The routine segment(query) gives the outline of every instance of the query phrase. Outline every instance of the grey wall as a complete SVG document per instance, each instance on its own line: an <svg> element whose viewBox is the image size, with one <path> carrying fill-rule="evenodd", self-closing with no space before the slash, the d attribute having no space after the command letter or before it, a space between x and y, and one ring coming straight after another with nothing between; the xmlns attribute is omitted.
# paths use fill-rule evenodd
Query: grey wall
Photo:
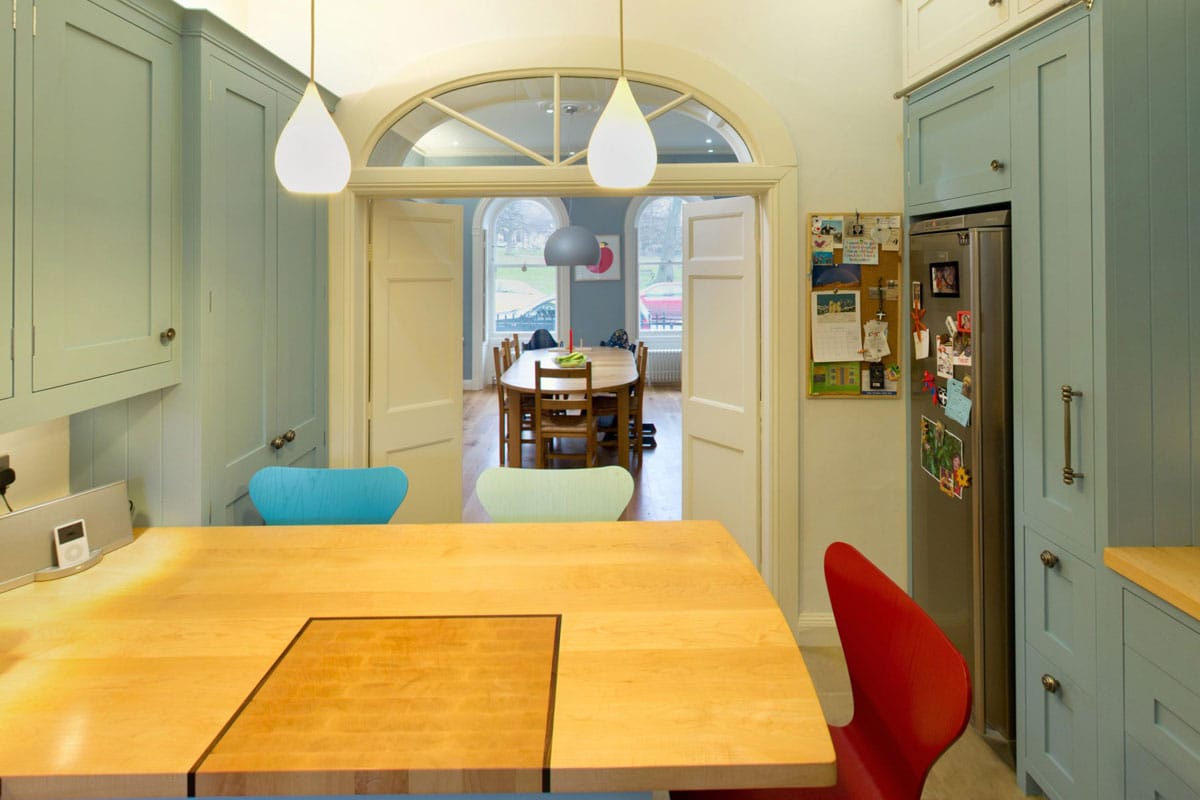
<svg viewBox="0 0 1200 800"><path fill-rule="evenodd" d="M583 225L598 235L616 235L621 241L621 250L615 254L621 269L621 279L614 281L575 281L572 273L570 295L572 327L577 341L581 338L590 345L607 339L615 329L625 327L625 286L630 277L626 274L624 255L626 245L624 231L625 217L631 198L563 198L573 224ZM463 379L471 380L472 352L478 343L480 321L472 318L474 282L471 278L473 265L473 219L481 198L463 198L443 201L463 207Z"/></svg>

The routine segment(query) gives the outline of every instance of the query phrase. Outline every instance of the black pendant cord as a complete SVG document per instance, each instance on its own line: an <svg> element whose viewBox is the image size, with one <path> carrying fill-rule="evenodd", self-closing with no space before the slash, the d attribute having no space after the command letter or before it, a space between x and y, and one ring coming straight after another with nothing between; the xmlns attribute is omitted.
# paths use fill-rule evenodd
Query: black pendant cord
<svg viewBox="0 0 1200 800"><path fill-rule="evenodd" d="M315 83L315 0L311 0L310 5L310 82Z"/></svg>
<svg viewBox="0 0 1200 800"><path fill-rule="evenodd" d="M624 76L624 37L623 32L624 28L623 15L623 0L619 0L619 59L620 63L619 74L620 78Z"/></svg>

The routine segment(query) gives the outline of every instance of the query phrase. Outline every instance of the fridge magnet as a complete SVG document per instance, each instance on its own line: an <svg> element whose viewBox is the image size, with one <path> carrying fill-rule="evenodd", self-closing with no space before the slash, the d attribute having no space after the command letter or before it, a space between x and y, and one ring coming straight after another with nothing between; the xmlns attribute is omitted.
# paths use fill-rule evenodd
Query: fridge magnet
<svg viewBox="0 0 1200 800"><path fill-rule="evenodd" d="M936 373L939 378L948 378L953 377L952 342L948 336L938 335L936 339Z"/></svg>
<svg viewBox="0 0 1200 800"><path fill-rule="evenodd" d="M813 288L853 288L861 285L861 266L854 264L831 264L829 265L813 265L812 282Z"/></svg>
<svg viewBox="0 0 1200 800"><path fill-rule="evenodd" d="M947 381L947 399L945 410L947 417L964 427L969 427L972 400L963 394L963 382L950 377Z"/></svg>
<svg viewBox="0 0 1200 800"><path fill-rule="evenodd" d="M620 279L620 262L617 256L620 252L620 237L616 235L597 235L596 238L600 245L600 257L596 264L575 266L575 281L612 281Z"/></svg>
<svg viewBox="0 0 1200 800"><path fill-rule="evenodd" d="M933 403L937 404L937 389L934 376L925 370L922 377L923 391L930 393Z"/></svg>
<svg viewBox="0 0 1200 800"><path fill-rule="evenodd" d="M960 466L956 472L955 477L955 482L956 486L959 490L970 486L970 474L968 470L965 466ZM961 491L957 494L961 497Z"/></svg>
<svg viewBox="0 0 1200 800"><path fill-rule="evenodd" d="M961 310L956 312L956 328L957 332L967 333L971 333L971 326L972 312L968 310Z"/></svg>
<svg viewBox="0 0 1200 800"><path fill-rule="evenodd" d="M931 295L935 297L959 297L958 261L945 261L943 262L934 262L930 264L930 275Z"/></svg>
<svg viewBox="0 0 1200 800"><path fill-rule="evenodd" d="M971 375L965 375L962 380L962 393L964 397L970 398L972 396L973 382Z"/></svg>
<svg viewBox="0 0 1200 800"><path fill-rule="evenodd" d="M877 265L879 261L879 245L867 237L845 237L843 245L843 259L848 262L860 264Z"/></svg>
<svg viewBox="0 0 1200 800"><path fill-rule="evenodd" d="M947 402L947 395L945 387L938 387L937 392L937 396L936 403L943 409L945 409Z"/></svg>

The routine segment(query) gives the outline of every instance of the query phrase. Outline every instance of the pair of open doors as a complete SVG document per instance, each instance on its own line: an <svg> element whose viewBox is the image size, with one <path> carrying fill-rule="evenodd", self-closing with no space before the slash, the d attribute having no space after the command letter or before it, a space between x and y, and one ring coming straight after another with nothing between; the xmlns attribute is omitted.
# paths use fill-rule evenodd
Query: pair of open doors
<svg viewBox="0 0 1200 800"><path fill-rule="evenodd" d="M396 520L410 522L448 522L461 520L462 499L463 227L461 206L376 199L371 215L369 443L371 465L398 465L409 476L410 490ZM684 246L683 259L682 514L687 519L718 519L731 531L756 566L760 566L760 355L758 221L755 198L744 196L688 203L683 206Z"/></svg>

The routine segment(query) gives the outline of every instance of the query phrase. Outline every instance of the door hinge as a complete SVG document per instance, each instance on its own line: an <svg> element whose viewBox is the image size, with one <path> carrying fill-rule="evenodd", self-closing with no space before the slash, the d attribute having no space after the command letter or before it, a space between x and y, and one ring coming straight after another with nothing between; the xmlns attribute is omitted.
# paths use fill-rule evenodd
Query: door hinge
<svg viewBox="0 0 1200 800"><path fill-rule="evenodd" d="M373 242L369 241L367 245L367 258L368 262L373 262Z"/></svg>
<svg viewBox="0 0 1200 800"><path fill-rule="evenodd" d="M13 0L12 7L12 28L15 32L17 29L17 0Z"/></svg>
<svg viewBox="0 0 1200 800"><path fill-rule="evenodd" d="M213 292L210 290L208 293L208 312L212 314L213 308Z"/></svg>

